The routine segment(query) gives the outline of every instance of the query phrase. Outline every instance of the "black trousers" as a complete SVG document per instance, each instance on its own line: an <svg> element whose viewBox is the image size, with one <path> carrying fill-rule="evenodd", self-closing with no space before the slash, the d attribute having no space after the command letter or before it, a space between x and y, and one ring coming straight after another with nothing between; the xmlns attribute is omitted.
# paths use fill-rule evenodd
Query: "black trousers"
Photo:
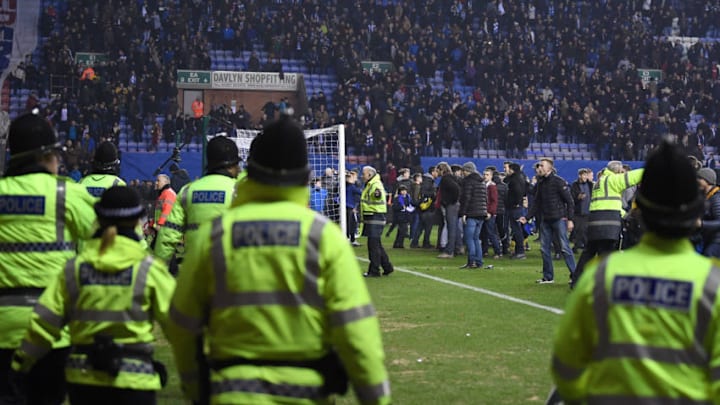
<svg viewBox="0 0 720 405"><path fill-rule="evenodd" d="M574 244L574 248L584 248L587 244L588 215L575 215L573 220L574 224L574 228L570 237L570 239Z"/></svg>
<svg viewBox="0 0 720 405"><path fill-rule="evenodd" d="M388 256L381 243L381 237L368 237L368 253L370 262L368 268L368 274L380 274L380 266L386 274L393 270L393 267L389 260Z"/></svg>
<svg viewBox="0 0 720 405"><path fill-rule="evenodd" d="M397 223L398 231L396 237L394 241L393 247L404 247L404 242L408 235L408 225L410 225L406 222L399 222Z"/></svg>
<svg viewBox="0 0 720 405"><path fill-rule="evenodd" d="M356 212L353 212L353 209L349 207L346 207L346 228L347 226L346 236L349 238L350 242L355 242L356 240L357 223Z"/></svg>
<svg viewBox="0 0 720 405"><path fill-rule="evenodd" d="M618 241L610 239L602 239L598 240L589 240L578 261L575 272L573 274L573 285L576 284L583 272L586 264L597 255L604 255L616 250Z"/></svg>
<svg viewBox="0 0 720 405"><path fill-rule="evenodd" d="M503 255L508 255L510 242L508 236L508 230L509 226L508 222L508 218L506 214L502 213L496 215L496 225L498 236L501 242L502 250Z"/></svg>
<svg viewBox="0 0 720 405"><path fill-rule="evenodd" d="M66 360L70 352L69 348L53 350L37 362L28 375L26 392L19 392L12 387L10 380L12 357L15 349L0 349L0 405L13 405L17 404L28 405L60 405L65 401L66 387L64 372Z"/></svg>
<svg viewBox="0 0 720 405"><path fill-rule="evenodd" d="M420 225L418 230L411 241L411 246L418 246L421 234L423 237L423 247L431 247L430 238L432 228L435 222L435 215L433 211L428 210L420 213Z"/></svg>
<svg viewBox="0 0 720 405"><path fill-rule="evenodd" d="M87 385L77 384L68 384L68 392L71 405L152 405L156 405L156 391L146 391Z"/></svg>

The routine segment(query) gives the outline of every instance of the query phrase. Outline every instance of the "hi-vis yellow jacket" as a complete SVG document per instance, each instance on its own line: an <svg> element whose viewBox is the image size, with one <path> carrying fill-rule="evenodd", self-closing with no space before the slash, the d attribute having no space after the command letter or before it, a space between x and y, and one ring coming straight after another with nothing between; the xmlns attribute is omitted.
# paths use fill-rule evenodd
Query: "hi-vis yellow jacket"
<svg viewBox="0 0 720 405"><path fill-rule="evenodd" d="M720 270L711 260L696 253L688 240L669 240L647 232L637 246L590 265L571 295L557 331L553 346L552 373L560 394L566 403L613 404L720 404L720 302L717 297L720 280Z"/></svg>
<svg viewBox="0 0 720 405"><path fill-rule="evenodd" d="M110 174L89 174L80 180L79 183L87 188L88 192L95 197L100 198L103 192L107 189L114 186L126 186L126 182L118 176Z"/></svg>
<svg viewBox="0 0 720 405"><path fill-rule="evenodd" d="M160 390L160 379L151 361L154 321L165 327L171 296L176 283L164 263L149 256L140 241L118 235L113 244L103 255L99 255L100 239L93 239L86 242L82 253L77 257L68 261L64 270L57 275L42 295L34 310L28 330L20 348L15 352L13 369L27 371L50 350L52 342L59 337L62 328L68 324L73 349L66 365L66 380L72 383L142 390ZM124 356L118 376L114 377L103 371L94 370L88 362L86 348L93 343L96 335L110 336L115 343L121 344L135 354L147 354L140 356Z"/></svg>
<svg viewBox="0 0 720 405"><path fill-rule="evenodd" d="M196 240L197 245L188 249L170 310L170 328L168 333L186 396L198 400L199 375L197 338L203 334L208 347L207 359L211 363L236 359L289 361L303 361L322 358L333 347L339 354L360 402L364 404L389 404L391 399L379 324L357 261L340 228L321 215L307 208L308 187L270 187L247 179L238 183L236 206L211 222L201 225ZM319 372L309 368L244 364L218 368L210 372L211 402L216 403L251 404L316 404L330 401L319 392L323 381Z"/></svg>
<svg viewBox="0 0 720 405"><path fill-rule="evenodd" d="M220 174L210 174L183 186L177 195L177 199L164 226L159 229L155 249L155 255L164 260L169 261L174 253L176 245L184 240L186 246L193 246L192 240L200 224L208 221L219 215L229 207L233 199L236 180L229 176Z"/></svg>
<svg viewBox="0 0 720 405"><path fill-rule="evenodd" d="M0 348L11 349L18 348L28 324L32 310L44 288L61 272L66 261L75 255L77 242L91 237L96 217L93 207L95 200L83 186L77 184L71 179L44 173L32 173L23 175L11 176L0 179ZM67 336L55 343L55 347L66 347L68 343Z"/></svg>

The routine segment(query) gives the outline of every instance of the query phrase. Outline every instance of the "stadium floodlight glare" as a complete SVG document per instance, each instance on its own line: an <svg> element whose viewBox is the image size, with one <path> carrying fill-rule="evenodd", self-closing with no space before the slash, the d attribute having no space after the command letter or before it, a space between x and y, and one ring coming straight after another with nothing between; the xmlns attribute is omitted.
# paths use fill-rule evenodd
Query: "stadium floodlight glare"
<svg viewBox="0 0 720 405"><path fill-rule="evenodd" d="M322 183L331 185L327 197L324 214L339 225L345 233L347 228L346 219L346 202L345 163L346 157L344 124L329 127L304 131L308 149L308 158L311 169L310 179L326 177L326 169L332 169L333 177ZM203 142L203 156L205 156L205 148L208 141L217 136L226 136L235 142L238 148L242 166L244 170L252 140L261 132L257 130L237 129L234 134L223 132L207 135L206 142Z"/></svg>

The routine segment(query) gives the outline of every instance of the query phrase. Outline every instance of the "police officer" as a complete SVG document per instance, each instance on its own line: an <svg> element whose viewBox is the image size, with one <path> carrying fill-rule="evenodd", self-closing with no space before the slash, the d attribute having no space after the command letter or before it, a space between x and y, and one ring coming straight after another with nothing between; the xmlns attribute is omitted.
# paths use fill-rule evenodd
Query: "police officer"
<svg viewBox="0 0 720 405"><path fill-rule="evenodd" d="M63 271L58 272L39 299L31 319L30 326L14 358L13 368L21 372L26 372L52 349L53 342L60 338L63 326L68 324L72 349L65 368L70 400L73 405L110 403L139 405L155 403L155 391L161 388L161 380L166 379L164 367L152 360L153 325L155 321L165 325L170 300L175 284L164 263L154 260L147 254L137 230L145 210L138 192L132 188L115 186L104 192L95 208L100 228L86 244L80 255L68 261Z"/></svg>
<svg viewBox="0 0 720 405"><path fill-rule="evenodd" d="M625 172L622 163L618 161L610 161L600 173L597 181L593 186L590 203L586 239L586 247L579 258L576 270L572 277L573 286L582 274L585 266L588 261L597 255L603 255L616 250L622 229L622 218L625 213L623 209L622 195L623 191L639 183L643 174L643 168Z"/></svg>
<svg viewBox="0 0 720 405"><path fill-rule="evenodd" d="M63 336L54 343L54 349L35 368L28 378L30 385L43 388L29 392L26 397L9 385L9 377L12 353L19 347L34 306L43 290L62 269L65 261L74 255L77 241L91 236L95 215L92 208L94 200L87 190L70 179L57 176L60 159L60 146L54 132L46 120L35 115L28 114L17 118L10 126L8 144L11 156L5 178L0 179L0 403L61 404L65 395L65 384L62 370L68 351L68 340Z"/></svg>
<svg viewBox="0 0 720 405"><path fill-rule="evenodd" d="M553 347L552 374L565 403L617 404L687 404L716 403L720 397L720 377L717 371L720 366L720 302L717 298L720 271L711 260L695 252L687 237L694 231L703 212L704 201L695 181L696 173L678 147L664 142L648 157L637 201L646 231L639 244L621 253L613 253L598 261L591 262L570 298L556 334Z"/></svg>
<svg viewBox="0 0 720 405"><path fill-rule="evenodd" d="M206 148L207 162L206 174L201 178L185 186L181 189L164 226L159 229L154 251L156 256L167 261L171 259L176 250L176 246L183 241L183 236L187 237L184 242L185 247L194 246L192 237L196 232L201 222L208 221L222 213L230 204L234 196L235 180L240 170L238 164L240 160L237 146L233 141L223 136L218 136L209 141Z"/></svg>
<svg viewBox="0 0 720 405"><path fill-rule="evenodd" d="M118 157L118 152L115 146L112 142L104 141L96 148L94 156L92 172L79 181L80 184L86 187L89 193L95 197L99 198L106 189L113 186L125 186L126 182L118 176L120 161Z"/></svg>
<svg viewBox="0 0 720 405"><path fill-rule="evenodd" d="M386 220L387 207L385 190L380 177L375 168L371 166L365 166L362 170L362 179L365 184L361 195L360 208L360 215L363 223L362 234L368 238L368 255L370 263L364 277L381 277L380 268L382 267L384 276L392 273L394 269L381 242L382 233Z"/></svg>
<svg viewBox="0 0 720 405"><path fill-rule="evenodd" d="M170 311L171 329L168 333L185 394L194 401L208 401L201 388L209 383L211 402L241 404L272 403L312 404L327 403L334 392L344 392L343 367L362 403L388 404L391 400L378 321L351 245L346 242L342 230L327 218L308 208L310 171L304 133L290 118L284 116L265 128L252 142L247 163L247 178L238 184L237 196L232 208L211 222L201 225L185 258ZM196 339L205 331L209 381L204 378L197 357L203 353Z"/></svg>

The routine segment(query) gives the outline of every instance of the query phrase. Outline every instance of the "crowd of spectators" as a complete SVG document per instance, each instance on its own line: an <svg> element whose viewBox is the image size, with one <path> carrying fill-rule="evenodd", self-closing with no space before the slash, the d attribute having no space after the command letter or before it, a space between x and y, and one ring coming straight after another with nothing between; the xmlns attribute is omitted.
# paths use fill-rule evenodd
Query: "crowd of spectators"
<svg viewBox="0 0 720 405"><path fill-rule="evenodd" d="M107 52L108 63L96 67L97 79L81 81L77 93L64 92L45 111L66 135L88 131L91 137L117 139L120 117L126 117L131 131L129 138L150 143L149 128L163 116L162 135L169 141L178 129L191 141L197 128L177 110L175 69L210 69L210 49L229 49L237 57L259 45L270 55L263 61L253 54L247 64L249 70L282 70L279 58L303 59L311 73L334 74L338 81L333 94L314 93L309 98L310 109L301 118L308 128L345 123L349 153L371 155L377 160L408 167L414 155L440 156L443 149L455 148L470 156L476 147L505 151L506 157L523 158L530 142L562 142L594 144L599 159L640 160L663 135L672 135L702 160L705 146L720 146L714 125L720 118L719 43L706 39L686 47L666 36L720 37L720 2L713 0L597 0L556 0L494 1L428 0L355 2L343 0L276 1L172 0L107 1L70 0L59 10L47 6L43 13L43 63L33 68L26 63L23 86L48 94L47 74L83 75L72 56L78 51ZM219 111L214 112L236 127L256 127L262 120L244 112ZM361 60L390 61L394 69L387 73L362 71ZM636 68L663 69L663 80L643 83Z"/></svg>

